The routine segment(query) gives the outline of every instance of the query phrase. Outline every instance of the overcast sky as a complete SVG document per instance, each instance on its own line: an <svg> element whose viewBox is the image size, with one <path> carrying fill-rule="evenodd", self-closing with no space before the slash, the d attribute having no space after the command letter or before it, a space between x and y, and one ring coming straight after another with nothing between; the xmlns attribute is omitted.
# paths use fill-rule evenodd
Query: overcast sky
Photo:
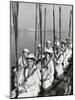
<svg viewBox="0 0 75 100"><path fill-rule="evenodd" d="M35 27L35 11L36 5L32 3L19 3L19 12L18 21L18 25L20 29L33 29L34 31ZM59 6L61 7L61 17L62 23L61 21L62 25L62 29L64 32L68 32L69 28L69 24L70 10L72 10L72 6L68 6L62 5L55 5L55 25L56 31L59 31ZM47 4L42 4L42 23L44 23L44 8L46 8L46 21L47 25L46 26L48 30L52 30L53 26L53 5ZM36 16L39 17L39 16L40 15ZM39 24L39 19L38 22Z"/></svg>
<svg viewBox="0 0 75 100"><path fill-rule="evenodd" d="M19 16L18 20L19 24L19 28L22 28L20 29L24 28L31 29L35 29L35 11L36 5L31 3L19 3ZM61 16L62 14L61 18L62 22L61 21L62 25L62 30L66 32L69 30L69 22L70 10L72 10L72 6L67 6L55 5L55 26L57 31L59 28L59 6L61 6ZM47 23L46 21L47 25L47 29L48 29L52 30L53 24L53 14L52 16L53 10L53 5L46 4L42 4L42 22L44 22L44 8L46 8L46 13L47 11L46 15Z"/></svg>

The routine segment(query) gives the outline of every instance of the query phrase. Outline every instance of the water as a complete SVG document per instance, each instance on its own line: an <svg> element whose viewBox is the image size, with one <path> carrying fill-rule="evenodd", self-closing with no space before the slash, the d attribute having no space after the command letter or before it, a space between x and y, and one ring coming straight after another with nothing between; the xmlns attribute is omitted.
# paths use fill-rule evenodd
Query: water
<svg viewBox="0 0 75 100"><path fill-rule="evenodd" d="M31 32L22 30L18 32L18 50L17 48L18 52L18 58L22 55L22 51L24 48L28 48L30 51L30 53L34 53L34 50L35 46L34 48L35 43L34 45L35 41L35 32ZM15 43L14 32L12 28L11 31L11 37L10 42L11 40L11 45L10 52L11 50L10 54L11 52L11 58L10 56L11 60L11 66L15 65ZM53 33L51 32L47 32L46 35L46 40L50 40L53 46ZM62 33L62 40L66 39L68 35L68 33ZM38 34L37 45L38 45L40 41L39 36ZM57 31L56 34L57 38L59 35L59 34ZM72 33L71 35L71 42L72 40ZM43 33L42 32L42 34L43 34Z"/></svg>

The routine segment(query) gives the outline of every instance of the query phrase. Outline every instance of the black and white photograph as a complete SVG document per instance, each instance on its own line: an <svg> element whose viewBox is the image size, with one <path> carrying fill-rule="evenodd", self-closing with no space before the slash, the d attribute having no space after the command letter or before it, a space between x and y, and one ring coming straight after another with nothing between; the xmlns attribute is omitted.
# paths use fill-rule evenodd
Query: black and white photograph
<svg viewBox="0 0 75 100"><path fill-rule="evenodd" d="M22 98L47 97L58 96L62 96L73 95L73 5L71 4L65 4L49 3L45 3L16 1L10 1L10 98L14 99L14 98L18 99Z"/></svg>

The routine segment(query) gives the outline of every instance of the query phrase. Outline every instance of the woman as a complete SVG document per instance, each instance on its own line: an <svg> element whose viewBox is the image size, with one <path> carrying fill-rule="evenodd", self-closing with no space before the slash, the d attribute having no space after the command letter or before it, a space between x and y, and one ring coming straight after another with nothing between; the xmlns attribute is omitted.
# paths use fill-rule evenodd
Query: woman
<svg viewBox="0 0 75 100"><path fill-rule="evenodd" d="M22 52L22 56L19 58L18 63L18 74L17 72L18 85L21 85L23 83L24 79L24 75L23 75L25 68L26 70L27 64L27 60L26 59L29 54L29 51L26 47Z"/></svg>
<svg viewBox="0 0 75 100"><path fill-rule="evenodd" d="M52 53L49 49L45 49L45 52L44 52L46 60L45 60L43 69L42 70L43 74L42 72L43 76L42 74L43 78L43 88L46 89L52 85L54 78L54 65L52 59L53 51Z"/></svg>
<svg viewBox="0 0 75 100"><path fill-rule="evenodd" d="M29 50L26 48L22 51L22 55L18 60L18 72L16 69L14 81L15 88L11 93L11 98L15 98L17 94L16 92L17 90L16 86L17 87L19 88L20 87L21 87L24 81L24 72L27 66L27 60L26 59L29 54Z"/></svg>
<svg viewBox="0 0 75 100"><path fill-rule="evenodd" d="M19 96L17 97L33 97L38 96L38 94L40 91L40 84L41 86L40 80L40 76L41 78L39 70L36 68L35 63L36 58L35 58L34 54L29 54L28 58L27 56L28 65L24 74L25 78L23 85L20 87L19 88Z"/></svg>
<svg viewBox="0 0 75 100"><path fill-rule="evenodd" d="M60 77L63 73L63 63L62 65L63 61L63 56L61 52L60 47L59 48L58 46L57 51L55 54L55 68L56 74L57 76L55 77Z"/></svg>

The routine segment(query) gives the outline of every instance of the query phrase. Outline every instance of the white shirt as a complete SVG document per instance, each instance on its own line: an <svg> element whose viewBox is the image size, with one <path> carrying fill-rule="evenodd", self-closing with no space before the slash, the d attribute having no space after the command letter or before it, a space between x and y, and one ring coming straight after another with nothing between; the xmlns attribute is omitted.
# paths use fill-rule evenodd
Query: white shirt
<svg viewBox="0 0 75 100"><path fill-rule="evenodd" d="M18 61L18 66L19 66L17 74L18 80L18 85L21 85L23 83L24 79L24 67L28 66L27 65L26 59L22 56L21 56Z"/></svg>
<svg viewBox="0 0 75 100"><path fill-rule="evenodd" d="M62 54L61 55L60 53L59 58L55 58L56 63L55 68L55 69L57 73L57 77L58 77L63 74L63 65L62 65L64 58Z"/></svg>
<svg viewBox="0 0 75 100"><path fill-rule="evenodd" d="M55 45L60 46L60 42L59 41L55 41Z"/></svg>
<svg viewBox="0 0 75 100"><path fill-rule="evenodd" d="M49 68L47 69L48 68L43 68L43 88L46 89L52 85L54 78L54 65L52 59L47 66Z"/></svg>
<svg viewBox="0 0 75 100"><path fill-rule="evenodd" d="M64 57L64 68L66 68L67 67L69 63L68 60L70 57L72 53L72 52L68 50L70 49L66 49L66 50L63 55Z"/></svg>
<svg viewBox="0 0 75 100"><path fill-rule="evenodd" d="M28 67L26 70L25 77L26 75L27 81L25 81L24 88L23 87L19 89L23 89L25 88L27 92L25 92L21 94L19 94L19 97L27 97L38 96L38 94L40 91L40 84L41 86L40 78L41 76L39 75L41 75L39 71L39 70L36 69L32 75L28 78L27 78L28 74ZM33 68L34 71L35 67L35 65Z"/></svg>
<svg viewBox="0 0 75 100"><path fill-rule="evenodd" d="M18 65L21 67L23 67L27 65L26 59L22 56L21 56L18 61Z"/></svg>

